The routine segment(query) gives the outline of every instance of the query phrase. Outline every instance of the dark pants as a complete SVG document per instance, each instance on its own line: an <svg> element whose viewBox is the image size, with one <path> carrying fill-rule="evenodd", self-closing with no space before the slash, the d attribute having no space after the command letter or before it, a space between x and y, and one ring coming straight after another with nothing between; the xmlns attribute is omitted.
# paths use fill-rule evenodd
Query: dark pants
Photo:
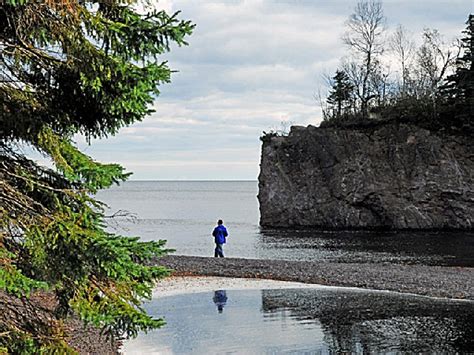
<svg viewBox="0 0 474 355"><path fill-rule="evenodd" d="M214 252L214 257L224 257L223 250L223 244L216 243L215 254Z"/></svg>

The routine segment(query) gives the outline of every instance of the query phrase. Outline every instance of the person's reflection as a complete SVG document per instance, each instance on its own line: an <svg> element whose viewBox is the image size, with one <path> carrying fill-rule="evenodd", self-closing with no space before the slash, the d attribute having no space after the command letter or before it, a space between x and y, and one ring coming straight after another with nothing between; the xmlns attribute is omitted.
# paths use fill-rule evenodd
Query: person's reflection
<svg viewBox="0 0 474 355"><path fill-rule="evenodd" d="M214 291L214 295L213 300L216 306L219 313L222 313L225 306L228 298L227 299L226 291L224 290L216 290L218 291Z"/></svg>

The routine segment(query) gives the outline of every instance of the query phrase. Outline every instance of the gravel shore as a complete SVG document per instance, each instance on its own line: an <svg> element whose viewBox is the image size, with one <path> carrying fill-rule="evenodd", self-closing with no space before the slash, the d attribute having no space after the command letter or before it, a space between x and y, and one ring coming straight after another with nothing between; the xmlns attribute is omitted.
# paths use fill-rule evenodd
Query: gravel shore
<svg viewBox="0 0 474 355"><path fill-rule="evenodd" d="M474 300L474 268L413 265L344 263L301 262L297 261L244 259L238 258L221 258L186 256L173 255L160 258L157 263L174 270L173 276L212 276L246 278L255 278L298 282L331 286L356 287L367 289L394 291L436 297Z"/></svg>

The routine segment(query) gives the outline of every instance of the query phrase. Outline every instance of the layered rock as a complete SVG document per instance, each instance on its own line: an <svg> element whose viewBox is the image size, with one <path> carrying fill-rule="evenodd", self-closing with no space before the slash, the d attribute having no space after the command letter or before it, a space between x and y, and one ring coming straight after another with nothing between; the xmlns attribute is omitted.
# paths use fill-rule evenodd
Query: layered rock
<svg viewBox="0 0 474 355"><path fill-rule="evenodd" d="M474 142L472 137L441 135L409 124L388 124L375 128L347 129L307 127L293 127L288 136L265 135L263 139L258 199L260 203L261 225L267 227L313 227L343 229L360 228L417 229L474 229Z"/></svg>

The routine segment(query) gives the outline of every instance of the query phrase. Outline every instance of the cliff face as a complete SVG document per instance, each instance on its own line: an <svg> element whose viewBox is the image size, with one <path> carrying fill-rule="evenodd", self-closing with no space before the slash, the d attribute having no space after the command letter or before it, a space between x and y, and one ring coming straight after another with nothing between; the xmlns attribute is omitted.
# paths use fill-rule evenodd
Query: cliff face
<svg viewBox="0 0 474 355"><path fill-rule="evenodd" d="M292 227L305 226L342 229L359 228L428 229L458 228L463 229L474 229L474 137L439 136L427 130L404 124L390 124L378 128L364 129L345 129L306 127L293 127L288 137L265 136L263 140L258 198L260 203L261 225L269 227Z"/></svg>

